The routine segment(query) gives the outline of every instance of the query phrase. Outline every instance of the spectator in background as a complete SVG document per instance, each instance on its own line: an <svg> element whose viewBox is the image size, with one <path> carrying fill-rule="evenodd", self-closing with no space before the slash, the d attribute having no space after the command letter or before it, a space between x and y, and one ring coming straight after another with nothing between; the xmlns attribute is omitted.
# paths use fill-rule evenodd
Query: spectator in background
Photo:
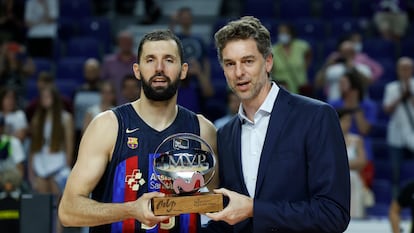
<svg viewBox="0 0 414 233"><path fill-rule="evenodd" d="M26 159L23 147L19 139L13 136L8 135L4 133L5 124L5 118L2 116L0 116L0 174L1 174L9 170L17 170L22 178L24 177L25 171L23 163Z"/></svg>
<svg viewBox="0 0 414 233"><path fill-rule="evenodd" d="M5 121L5 126L4 133L15 137L19 139L23 143L26 137L28 129L28 124L26 116L23 110L19 109L17 105L17 95L15 91L12 87L4 87L0 89L0 116L4 117Z"/></svg>
<svg viewBox="0 0 414 233"><path fill-rule="evenodd" d="M380 0L377 4L377 10L374 16L374 22L378 30L381 34L384 39L391 40L399 41L400 38L404 36L409 23L408 16L406 12L407 5L408 1L404 0Z"/></svg>
<svg viewBox="0 0 414 233"><path fill-rule="evenodd" d="M21 192L19 188L22 182L22 177L20 173L15 169L10 169L4 172L0 172L0 214L0 229L5 233L16 233L20 232L19 225L20 196Z"/></svg>
<svg viewBox="0 0 414 233"><path fill-rule="evenodd" d="M131 33L127 31L122 31L118 33L117 39L118 45L118 50L116 53L108 55L104 58L104 61L102 67L102 73L101 77L105 80L109 81L116 89L116 93L121 93L121 86L123 78L128 74L132 75L133 73L131 68L136 60L136 56L133 51L133 37ZM126 103L127 101L122 95L118 95L117 104Z"/></svg>
<svg viewBox="0 0 414 233"><path fill-rule="evenodd" d="M315 82L315 87L325 89L328 101L333 101L338 100L341 96L339 85L339 80L347 71L353 69L356 73L357 71L362 78L363 76L364 83L373 83L373 78L372 73L370 69L367 65L359 63L355 60L355 47L353 41L346 40L339 44L338 52L330 55L327 60L323 67L318 71L317 76Z"/></svg>
<svg viewBox="0 0 414 233"><path fill-rule="evenodd" d="M86 82L77 90L74 96L74 114L75 118L76 140L76 145L78 145L80 141L81 137L81 133L83 128L84 118L88 108L97 104L101 101L100 90L101 79L100 78L100 64L98 60L94 58L90 58L85 61L84 66L84 77Z"/></svg>
<svg viewBox="0 0 414 233"><path fill-rule="evenodd" d="M61 99L56 88L50 86L41 90L40 97L40 103L36 110L31 126L32 143L31 144L29 160L29 177L32 183L34 190L40 193L51 193L57 195L62 193L65 181L65 177L69 174L69 169L72 165L72 161L74 141L74 131L73 120L71 114L63 110Z"/></svg>
<svg viewBox="0 0 414 233"><path fill-rule="evenodd" d="M214 89L211 82L210 63L207 56L205 43L201 37L192 32L193 21L192 10L188 7L183 7L178 10L176 14L172 18L170 27L182 42L184 51L184 59L189 65L189 69L187 73L187 78L181 82L181 85L178 92L177 103L196 113L203 112L205 101L214 95Z"/></svg>
<svg viewBox="0 0 414 233"><path fill-rule="evenodd" d="M278 42L273 46L274 64L274 68L272 71L272 76L276 80L284 80L287 84L288 90L295 93L311 94L306 89L308 82L307 71L311 63L312 53L311 47L309 45L306 41L296 38L294 30L292 26L287 24L280 24L278 28Z"/></svg>
<svg viewBox="0 0 414 233"><path fill-rule="evenodd" d="M383 68L381 64L380 64L368 55L363 52L363 40L361 34L357 32L355 32L350 35L348 39L352 42L353 42L355 53L354 61L358 64L363 64L369 67L372 74L373 81L377 80L382 76L383 72Z"/></svg>
<svg viewBox="0 0 414 233"><path fill-rule="evenodd" d="M40 94L43 89L51 87L55 87L55 84L54 77L48 72L43 71L39 73L37 80L37 90L39 94L39 97L33 99L28 105L25 110L28 121L31 122L31 120L36 110L40 103ZM73 106L72 101L68 98L64 96L60 96L63 104L63 108L68 112L73 114Z"/></svg>
<svg viewBox="0 0 414 233"><path fill-rule="evenodd" d="M25 43L25 33L24 12L24 8L25 0L2 0L0 3L0 41L4 39L16 41L20 43Z"/></svg>
<svg viewBox="0 0 414 233"><path fill-rule="evenodd" d="M383 103L384 112L388 113L391 117L388 125L387 140L389 146L392 169L393 193L395 196L398 192L400 179L400 169L403 158L414 156L414 152L409 150L409 145L407 145L408 140L405 127L406 128L414 129L414 79L413 75L414 69L414 63L412 59L407 57L400 57L397 62L397 73L398 79L387 84L385 88Z"/></svg>
<svg viewBox="0 0 414 233"><path fill-rule="evenodd" d="M36 57L41 57L52 58L53 54L53 47L54 39L57 34L57 20L59 16L59 0L27 0L25 7L25 23L28 28L27 37L27 42L28 52L31 56Z"/></svg>
<svg viewBox="0 0 414 233"><path fill-rule="evenodd" d="M365 186L363 181L360 175L360 171L364 168L367 162L363 138L356 134L351 133L350 131L352 123L352 110L346 109L341 109L337 111L339 116L341 127L343 132L346 145L350 171L351 199L350 214L351 218L363 218L365 215L365 211L364 192L370 192Z"/></svg>
<svg viewBox="0 0 414 233"><path fill-rule="evenodd" d="M22 108L24 104L25 84L26 78L34 73L35 69L35 66L32 59L26 54L24 47L19 44L15 42L7 42L0 46L0 86L6 86L6 85L15 87L18 95L18 105Z"/></svg>
<svg viewBox="0 0 414 233"><path fill-rule="evenodd" d="M215 121L214 122L215 127L218 129L225 125L228 122L238 113L240 105L240 100L238 96L233 92L230 90L228 90L227 95L227 115L224 116L220 118Z"/></svg>
<svg viewBox="0 0 414 233"><path fill-rule="evenodd" d="M100 113L110 109L116 105L116 95L114 87L108 82L104 82L101 86L100 91L100 99L101 99L100 103L93 106L89 108L88 109L84 118L83 127L83 132L84 132L91 121Z"/></svg>
<svg viewBox="0 0 414 233"><path fill-rule="evenodd" d="M401 190L396 198L394 198L390 206L389 211L389 218L392 230L392 233L399 233L403 232L400 227L400 217L402 209L406 208L410 208L411 212L411 228L409 232L413 233L414 231L414 214L413 216L414 210L414 198L413 200L414 192L414 181L410 181L412 182L407 183Z"/></svg>
<svg viewBox="0 0 414 233"><path fill-rule="evenodd" d="M119 103L121 104L126 104L124 103L132 102L140 98L141 87L141 83L140 82L135 76L131 74L132 75L127 75L123 78L122 82L121 93L124 100L125 98L126 102Z"/></svg>

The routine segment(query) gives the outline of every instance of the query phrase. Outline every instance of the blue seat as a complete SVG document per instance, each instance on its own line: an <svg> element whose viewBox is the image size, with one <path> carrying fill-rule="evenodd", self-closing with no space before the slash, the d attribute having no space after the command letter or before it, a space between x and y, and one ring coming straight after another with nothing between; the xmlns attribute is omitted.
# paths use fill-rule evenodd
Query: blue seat
<svg viewBox="0 0 414 233"><path fill-rule="evenodd" d="M371 140L371 144L373 156L374 156L374 160L377 160L377 162L373 164L377 167L376 168L377 172L383 172L388 173L389 168L390 164L380 164L384 161L389 161L388 145L385 139L386 138L376 138ZM384 178L387 174L378 174L380 178Z"/></svg>
<svg viewBox="0 0 414 233"><path fill-rule="evenodd" d="M400 56L406 56L414 58L414 46L413 39L414 41L414 36L408 36L410 37L406 37L403 41L402 39L401 46L401 50L400 48L401 53Z"/></svg>
<svg viewBox="0 0 414 233"><path fill-rule="evenodd" d="M61 0L59 1L60 17L67 18L69 18L78 20L82 18L89 17L92 15L92 4L90 0Z"/></svg>
<svg viewBox="0 0 414 233"><path fill-rule="evenodd" d="M378 5L378 1L366 0L358 0L353 2L357 3L356 4L356 12L359 17L361 17L372 18L374 14L376 6L377 3Z"/></svg>
<svg viewBox="0 0 414 233"><path fill-rule="evenodd" d="M245 3L244 8L243 15L249 15L254 16L258 18L270 18L275 17L275 10L274 1L272 0L246 0Z"/></svg>
<svg viewBox="0 0 414 233"><path fill-rule="evenodd" d="M324 23L320 20L316 19L304 19L300 20L297 20L293 22L293 26L296 31L296 33L299 38L303 37L304 38L309 38L322 39L326 37L326 31Z"/></svg>
<svg viewBox="0 0 414 233"><path fill-rule="evenodd" d="M79 22L70 18L66 18L60 17L58 20L58 39L66 41L70 38L78 34L78 26Z"/></svg>
<svg viewBox="0 0 414 233"><path fill-rule="evenodd" d="M393 81L397 79L396 70L396 62L393 58L387 57L376 57L376 60L382 65L384 72L382 76L380 77L380 81L387 82Z"/></svg>
<svg viewBox="0 0 414 233"><path fill-rule="evenodd" d="M346 0L324 0L322 4L322 14L323 18L328 19L334 19L340 17L350 17L354 16L353 7L352 1Z"/></svg>
<svg viewBox="0 0 414 233"><path fill-rule="evenodd" d="M82 20L79 26L79 31L80 35L85 36L93 37L98 40L104 45L104 49L107 53L111 51L112 42L111 33L111 26L108 18L102 17L96 17L92 18L87 18Z"/></svg>
<svg viewBox="0 0 414 233"><path fill-rule="evenodd" d="M369 97L373 100L378 102L382 102L384 94L384 90L386 83L385 81L381 80L378 81L368 87L368 89Z"/></svg>
<svg viewBox="0 0 414 233"><path fill-rule="evenodd" d="M393 59L395 58L395 47L394 43L385 40L380 38L374 38L372 39L368 39L363 42L364 52L366 52L369 56L379 58L377 57L381 57Z"/></svg>
<svg viewBox="0 0 414 233"><path fill-rule="evenodd" d="M72 99L77 88L81 85L77 80L67 79L56 79L55 83L57 88L62 95L71 99Z"/></svg>
<svg viewBox="0 0 414 233"><path fill-rule="evenodd" d="M35 72L33 76L35 78L37 78L38 74L43 71L52 72L54 67L53 68L53 63L51 60L43 58L35 58L37 57L33 58L33 62L35 66Z"/></svg>
<svg viewBox="0 0 414 233"><path fill-rule="evenodd" d="M305 0L294 0L296 1L288 0L280 0L279 2L280 18L284 20L295 20L299 18L310 18L312 15L312 7L311 2L313 1Z"/></svg>
<svg viewBox="0 0 414 233"><path fill-rule="evenodd" d="M374 168L375 172L374 175L374 179L386 180L391 181L392 174L390 161L389 158L387 159L378 159L373 161L374 163ZM384 157L388 157L390 156L384 155L382 156ZM386 151L382 151L385 152L389 151L388 150L388 148Z"/></svg>
<svg viewBox="0 0 414 233"><path fill-rule="evenodd" d="M375 198L375 203L380 204L390 204L392 197L392 186L390 181L388 180L374 180L372 187L372 190L374 194Z"/></svg>
<svg viewBox="0 0 414 233"><path fill-rule="evenodd" d="M389 204L375 204L375 205L366 209L366 214L367 218L381 218L386 217L388 216L389 208Z"/></svg>
<svg viewBox="0 0 414 233"><path fill-rule="evenodd" d="M92 37L75 37L70 39L67 43L66 50L66 56L69 57L87 57L87 58L91 57L95 58L100 59L101 55L100 46L99 40L96 39Z"/></svg>
<svg viewBox="0 0 414 233"><path fill-rule="evenodd" d="M364 33L367 29L369 26L369 21L365 19L353 18L334 18L330 23L330 35L334 36L335 37L342 37L347 36L354 32Z"/></svg>
<svg viewBox="0 0 414 233"><path fill-rule="evenodd" d="M401 170L400 177L401 183L406 183L406 182L414 179L414 160L404 160L404 161L401 165Z"/></svg>
<svg viewBox="0 0 414 233"><path fill-rule="evenodd" d="M57 64L56 75L56 80L66 79L67 80L74 80L79 83L83 83L84 82L83 71L84 61L85 63L86 58L82 57L66 57L68 58L63 58L59 60Z"/></svg>
<svg viewBox="0 0 414 233"><path fill-rule="evenodd" d="M371 126L371 128L369 136L373 138L385 139L387 134L387 130L388 124L387 122L377 122Z"/></svg>

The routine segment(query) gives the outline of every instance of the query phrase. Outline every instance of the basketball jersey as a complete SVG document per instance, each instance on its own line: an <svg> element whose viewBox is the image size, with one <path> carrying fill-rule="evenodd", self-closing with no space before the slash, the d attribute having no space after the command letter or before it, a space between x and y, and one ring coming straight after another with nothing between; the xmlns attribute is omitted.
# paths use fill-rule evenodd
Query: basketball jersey
<svg viewBox="0 0 414 233"><path fill-rule="evenodd" d="M157 147L164 139L173 134L180 133L192 133L200 136L200 130L198 118L194 113L182 107L178 106L178 113L173 123L167 128L162 131L157 131L146 124L136 112L131 104L126 104L112 109L118 120L119 127L117 139L111 161L108 164L105 173L92 193L92 198L97 201L107 203L120 203L134 201L145 193L159 190L160 184L152 170L152 166L150 166L151 158ZM90 232L131 233L135 232L156 233L195 233L199 229L200 223L198 214L182 214L159 224L151 229L134 219L129 219L119 222L90 228Z"/></svg>

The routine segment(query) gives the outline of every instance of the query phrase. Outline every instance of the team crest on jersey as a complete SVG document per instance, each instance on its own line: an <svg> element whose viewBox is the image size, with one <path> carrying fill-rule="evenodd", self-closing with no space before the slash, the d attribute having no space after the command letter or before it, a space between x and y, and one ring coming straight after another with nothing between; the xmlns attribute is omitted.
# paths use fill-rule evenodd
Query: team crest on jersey
<svg viewBox="0 0 414 233"><path fill-rule="evenodd" d="M128 147L132 149L136 149L138 146L138 138L134 137L128 137L128 139L127 143Z"/></svg>
<svg viewBox="0 0 414 233"><path fill-rule="evenodd" d="M134 191L138 191L140 187L146 183L144 179L142 178L142 174L140 171L140 169L134 169L131 175L126 175L125 180L129 187L130 188Z"/></svg>

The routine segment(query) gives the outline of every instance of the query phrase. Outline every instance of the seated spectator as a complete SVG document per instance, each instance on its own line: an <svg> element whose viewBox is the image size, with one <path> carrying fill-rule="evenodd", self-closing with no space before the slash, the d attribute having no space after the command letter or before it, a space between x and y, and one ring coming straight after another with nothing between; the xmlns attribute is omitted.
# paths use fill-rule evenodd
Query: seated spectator
<svg viewBox="0 0 414 233"><path fill-rule="evenodd" d="M367 54L363 52L363 41L362 37L360 33L355 32L350 35L348 39L353 42L355 53L355 57L354 59L355 63L359 64L363 64L369 67L372 74L373 81L375 81L379 79L382 75L384 71L382 65L376 61Z"/></svg>
<svg viewBox="0 0 414 233"><path fill-rule="evenodd" d="M122 98L126 101L121 103L122 104L132 102L140 98L141 86L141 82L135 76L131 74L132 75L127 75L123 78L122 83L121 92Z"/></svg>
<svg viewBox="0 0 414 233"><path fill-rule="evenodd" d="M374 21L376 26L378 30L381 34L384 39L397 41L404 36L407 28L409 24L409 20L406 11L408 1L402 0L380 0L377 4L377 10L374 16Z"/></svg>
<svg viewBox="0 0 414 233"><path fill-rule="evenodd" d="M121 86L123 79L126 75L133 75L132 66L136 61L136 55L133 51L133 45L134 41L131 33L127 31L120 31L117 37L118 50L116 53L108 55L104 57L104 61L102 67L102 79L110 82L115 88L117 93L121 93ZM122 95L118 95L117 102L118 105L128 102Z"/></svg>
<svg viewBox="0 0 414 233"><path fill-rule="evenodd" d="M10 169L6 171L0 172L0 229L5 233L16 233L20 232L19 223L19 218L20 200L21 192L19 189L22 181L22 177L20 173L15 169Z"/></svg>
<svg viewBox="0 0 414 233"><path fill-rule="evenodd" d="M401 229L400 225L401 221L401 211L405 208L409 208L411 211L412 218L411 221L411 228L409 232L414 232L414 216L412 213L414 213L414 203L413 199L414 193L414 181L411 181L404 186L399 193L397 197L393 199L389 209L389 218L392 230L392 233L397 233L404 232Z"/></svg>
<svg viewBox="0 0 414 233"><path fill-rule="evenodd" d="M24 47L17 43L13 42L8 42L0 45L0 86L10 86L14 87L17 93L18 103L19 107L24 107L25 88L26 78L33 74L35 70L35 66L31 57L27 55Z"/></svg>
<svg viewBox="0 0 414 233"><path fill-rule="evenodd" d="M25 35L24 12L24 6L25 0L6 0L0 2L0 35L1 33L0 41L4 39L10 39L17 42L21 43L25 43Z"/></svg>
<svg viewBox="0 0 414 233"><path fill-rule="evenodd" d="M364 97L365 90L365 86L362 79L359 75L359 73L352 70L344 74L341 78L339 82L339 86L341 98L335 101L328 102L335 108L340 109L344 108L348 110L351 117L351 123L350 132L354 134L359 135L363 137L365 142L364 144L367 155L367 159L372 162L373 158L371 142L371 138L369 136L372 126L376 123L377 119L377 108L374 102L369 99Z"/></svg>
<svg viewBox="0 0 414 233"><path fill-rule="evenodd" d="M40 103L40 94L43 89L51 87L55 87L55 83L54 78L51 74L51 73L43 71L39 73L37 80L37 91L39 94L39 96L31 100L27 106L25 110L28 121L29 122L31 122L31 120L37 108ZM61 95L62 105L63 103L63 108L68 112L72 114L73 112L73 105L71 99Z"/></svg>
<svg viewBox="0 0 414 233"><path fill-rule="evenodd" d="M61 195L65 184L66 178L69 174L70 168L72 165L74 141L73 122L72 115L63 109L61 99L56 88L50 86L41 90L40 97L40 103L37 108L31 124L31 132L32 140L29 159L29 177L32 183L33 189L39 193Z"/></svg>
<svg viewBox="0 0 414 233"><path fill-rule="evenodd" d="M177 103L185 107L194 112L198 113L203 112L205 103L208 99L214 95L214 89L211 82L210 65L206 50L206 45L201 37L193 33L192 29L193 23L193 17L191 8L185 7L179 9L175 15L172 18L170 27L180 39L182 43L184 51L184 59L189 65L186 79L181 81L181 85L178 91Z"/></svg>
<svg viewBox="0 0 414 233"><path fill-rule="evenodd" d="M320 71L318 71L317 76L315 82L317 88L324 88L327 96L327 100L330 101L338 100L340 97L339 81L342 76L349 70L356 70L363 79L365 83L371 83L373 77L370 68L366 65L356 62L355 57L355 51L353 42L346 40L340 44L338 53L334 54L328 57L327 61Z"/></svg>
<svg viewBox="0 0 414 233"><path fill-rule="evenodd" d="M273 47L273 55L274 67L272 71L272 78L279 81L285 81L289 90L294 93L308 94L310 93L305 93L307 84L308 84L307 71L311 63L312 52L311 48L307 42L296 37L293 27L287 24L280 24L278 28L278 41Z"/></svg>
<svg viewBox="0 0 414 233"><path fill-rule="evenodd" d="M25 22L28 28L27 37L28 38L27 42L28 52L31 56L36 57L41 57L52 58L53 54L53 46L54 40L57 34L57 20L59 16L59 0L27 0L25 7Z"/></svg>
<svg viewBox="0 0 414 233"><path fill-rule="evenodd" d="M101 82L100 75L100 65L98 60L93 58L85 60L84 69L84 77L86 82L77 90L74 96L74 114L75 118L76 140L77 144L80 142L84 119L86 112L90 107L95 105L100 102L100 86Z"/></svg>
<svg viewBox="0 0 414 233"><path fill-rule="evenodd" d="M215 121L214 122L215 127L218 129L222 127L235 116L238 112L240 104L240 99L230 90L228 90L227 95L227 115L224 116L220 118Z"/></svg>
<svg viewBox="0 0 414 233"><path fill-rule="evenodd" d="M0 116L3 116L5 120L5 126L4 133L15 137L19 139L23 143L26 137L28 129L28 124L26 116L23 110L19 109L17 106L17 95L15 91L12 87L4 87L0 89Z"/></svg>
<svg viewBox="0 0 414 233"><path fill-rule="evenodd" d="M360 171L364 168L367 162L363 138L356 134L351 133L350 130L352 119L352 111L345 109L340 109L338 113L340 120L341 127L343 132L346 145L349 163L350 171L351 197L351 201L350 214L351 218L363 218L365 215L365 211L364 192L368 192L360 175Z"/></svg>
<svg viewBox="0 0 414 233"><path fill-rule="evenodd" d="M413 75L414 71L414 63L412 59L407 57L400 57L397 62L397 73L398 79L387 84L385 88L383 103L384 112L388 113L391 117L388 125L387 140L389 146L392 169L393 185L393 194L396 195L399 189L400 175L400 168L404 158L410 157L414 157L414 151L410 151L409 149L411 145L409 145L411 138L405 138L410 136L405 128L414 129L414 79Z"/></svg>
<svg viewBox="0 0 414 233"><path fill-rule="evenodd" d="M100 113L110 109L116 105L116 95L114 87L108 82L104 82L101 86L100 91L100 103L93 106L89 107L86 113L83 124L83 132L84 132L91 121Z"/></svg>
<svg viewBox="0 0 414 233"><path fill-rule="evenodd" d="M20 174L21 177L24 177L25 171L23 163L26 159L24 152L23 147L21 143L18 139L13 136L6 135L4 132L5 124L5 118L0 115L0 173L9 170L17 170Z"/></svg>

